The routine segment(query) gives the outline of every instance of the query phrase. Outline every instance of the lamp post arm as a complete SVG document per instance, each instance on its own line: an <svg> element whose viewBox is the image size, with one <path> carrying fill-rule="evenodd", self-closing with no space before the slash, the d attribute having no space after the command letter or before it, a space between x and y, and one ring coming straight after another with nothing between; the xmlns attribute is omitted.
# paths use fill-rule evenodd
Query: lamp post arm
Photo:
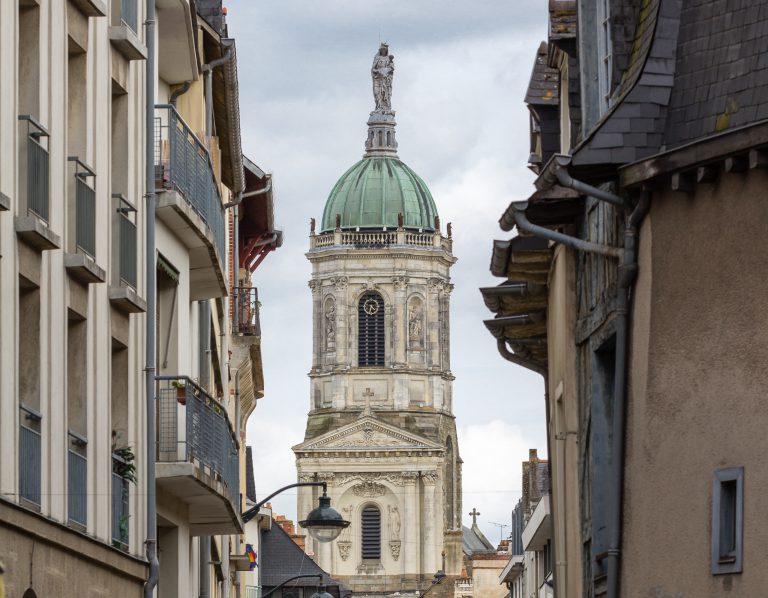
<svg viewBox="0 0 768 598"><path fill-rule="evenodd" d="M290 578L284 581L274 588L265 594L262 595L262 598L266 598L282 587L286 584L290 582L300 578L313 577L317 577L322 584L323 575L319 574L302 574Z"/></svg>
<svg viewBox="0 0 768 598"><path fill-rule="evenodd" d="M249 509L242 513L241 516L244 524L249 521L257 514L261 507L275 496L288 489L299 487L314 486L323 488L323 496L327 494L327 482L297 482L281 488L268 496Z"/></svg>

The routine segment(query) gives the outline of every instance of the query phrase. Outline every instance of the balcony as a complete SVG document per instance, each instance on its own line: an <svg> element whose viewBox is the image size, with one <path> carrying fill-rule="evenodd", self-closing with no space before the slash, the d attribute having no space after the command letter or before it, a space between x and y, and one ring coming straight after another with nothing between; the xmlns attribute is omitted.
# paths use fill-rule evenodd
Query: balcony
<svg viewBox="0 0 768 598"><path fill-rule="evenodd" d="M193 26L194 13L189 0L156 0L158 39L158 73L161 79L171 85L197 79L198 71L196 49L196 32Z"/></svg>
<svg viewBox="0 0 768 598"><path fill-rule="evenodd" d="M261 337L259 306L260 308L260 303L258 299L258 289L254 287L235 287L234 292L233 333L237 335Z"/></svg>
<svg viewBox="0 0 768 598"><path fill-rule="evenodd" d="M85 532L87 525L87 458L86 453L87 439L71 430L67 433L71 442L68 451L68 519L69 525Z"/></svg>
<svg viewBox="0 0 768 598"><path fill-rule="evenodd" d="M20 408L19 454L19 494L22 503L39 511L41 504L41 428L42 414L30 407L22 404Z"/></svg>
<svg viewBox="0 0 768 598"><path fill-rule="evenodd" d="M201 387L186 376L170 377L158 377L156 461L157 486L159 490L174 496L188 506L190 528L192 535L210 535L243 533L243 527L240 516L238 443L226 410Z"/></svg>
<svg viewBox="0 0 768 598"><path fill-rule="evenodd" d="M139 37L138 0L112 0L112 21L109 28L109 38L113 47L128 61L146 59L146 50Z"/></svg>
<svg viewBox="0 0 768 598"><path fill-rule="evenodd" d="M109 300L114 307L125 314L146 312L146 302L136 293L137 281L137 228L136 224L137 212L136 208L120 193L113 193L112 198L118 206L115 210L116 214L113 218L113 230L117 230L116 240L113 244L113 251L117 248L117 276L111 279L117 285L109 287Z"/></svg>
<svg viewBox="0 0 768 598"><path fill-rule="evenodd" d="M19 120L21 127L20 138L22 145L19 154L19 179L27 183L19 185L21 205L25 207L26 213L19 214L15 221L16 234L29 245L40 251L55 249L60 247L60 238L49 227L50 192L49 133L36 119L29 115L20 115Z"/></svg>
<svg viewBox="0 0 768 598"><path fill-rule="evenodd" d="M155 153L157 201L157 217L188 247L190 262L190 298L194 301L227 296L226 276L222 266L225 253L225 224L224 211L218 185L208 150L184 121L172 105L158 105L156 109L155 125L156 131L156 148Z"/></svg>
<svg viewBox="0 0 768 598"><path fill-rule="evenodd" d="M70 183L69 190L70 197L74 196L74 209L70 208L68 214L70 230L74 230L74 244L70 241L67 253L64 258L64 264L70 275L84 284L104 282L106 278L106 272L98 266L95 261L96 247L96 196L93 183L89 184L88 179L95 180L96 173L76 156L71 156L67 159L73 166L73 176Z"/></svg>
<svg viewBox="0 0 768 598"><path fill-rule="evenodd" d="M550 500L548 495L544 495L539 500L522 533L522 540L524 551L536 551L543 550L551 536Z"/></svg>
<svg viewBox="0 0 768 598"><path fill-rule="evenodd" d="M131 479L128 473L129 463L118 454L113 452L112 459L112 542L114 547L126 551L129 547L129 534L128 521L130 516L129 505L129 484Z"/></svg>

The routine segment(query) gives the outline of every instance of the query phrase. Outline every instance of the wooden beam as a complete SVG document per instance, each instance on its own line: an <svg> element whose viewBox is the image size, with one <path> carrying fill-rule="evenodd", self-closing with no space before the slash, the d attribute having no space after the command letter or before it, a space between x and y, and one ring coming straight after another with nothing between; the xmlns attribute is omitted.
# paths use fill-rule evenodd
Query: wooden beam
<svg viewBox="0 0 768 598"><path fill-rule="evenodd" d="M732 172L743 172L747 170L749 165L748 160L748 155L729 156L724 162L724 171L729 173Z"/></svg>
<svg viewBox="0 0 768 598"><path fill-rule="evenodd" d="M768 151L762 150L751 150L749 153L749 169L764 169L768 168Z"/></svg>
<svg viewBox="0 0 768 598"><path fill-rule="evenodd" d="M701 166L696 169L696 183L713 183L717 181L719 173L717 168L711 164L706 166Z"/></svg>
<svg viewBox="0 0 768 598"><path fill-rule="evenodd" d="M672 175L671 180L671 186L672 190L688 193L693 193L695 189L695 178L693 174L689 172L679 172Z"/></svg>

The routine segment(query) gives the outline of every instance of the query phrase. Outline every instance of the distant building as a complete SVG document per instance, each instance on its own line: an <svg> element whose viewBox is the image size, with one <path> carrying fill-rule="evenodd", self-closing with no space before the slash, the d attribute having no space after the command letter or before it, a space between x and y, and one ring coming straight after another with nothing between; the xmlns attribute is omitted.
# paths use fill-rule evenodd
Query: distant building
<svg viewBox="0 0 768 598"><path fill-rule="evenodd" d="M761 526L752 519L767 508L761 455L767 447L762 414L763 364L768 356L760 298L766 295L763 256L764 191L768 182L768 68L764 49L768 40L768 9L763 1L704 3L687 0L642 0L636 1L550 0L549 43L539 48L527 100L531 114L531 168L538 174L531 196L513 201L501 215L501 228L517 235L494 243L490 270L505 281L482 292L495 317L486 322L504 358L545 377L551 484L552 555L555 595L562 597L717 595L731 591L747 595L764 593ZM559 143L552 143L551 130L559 129Z"/></svg>

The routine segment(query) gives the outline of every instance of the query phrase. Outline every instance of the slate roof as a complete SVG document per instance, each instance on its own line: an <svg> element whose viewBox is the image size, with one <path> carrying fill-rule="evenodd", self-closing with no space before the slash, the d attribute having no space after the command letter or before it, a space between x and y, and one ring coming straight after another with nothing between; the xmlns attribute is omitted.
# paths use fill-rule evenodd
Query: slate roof
<svg viewBox="0 0 768 598"><path fill-rule="evenodd" d="M479 528L474 524L471 529L462 525L463 541L463 547L465 554L471 556L475 554L479 554L491 552L495 552L495 547L487 539Z"/></svg>
<svg viewBox="0 0 768 598"><path fill-rule="evenodd" d="M768 5L766 0L686 0L682 9L674 87L669 107L665 139L668 149L699 138L768 118Z"/></svg>
<svg viewBox="0 0 768 598"><path fill-rule="evenodd" d="M273 521L271 529L262 531L261 542L261 552L258 556L262 588L274 587L293 576L300 574L321 574L330 591L330 586L336 586L346 591L346 589L340 582L332 580L329 574L319 567L290 537L279 524ZM317 578L302 578L290 583L293 585L305 587L317 587Z"/></svg>
<svg viewBox="0 0 768 598"><path fill-rule="evenodd" d="M558 91L559 71L555 68L550 67L547 63L548 47L546 42L541 42L537 52L529 84L524 101L528 104L535 105L544 105L557 106L559 102Z"/></svg>
<svg viewBox="0 0 768 598"><path fill-rule="evenodd" d="M612 98L612 107L573 151L572 165L588 174L590 166L594 174L648 157L662 151L768 118L768 12L768 3L763 0L642 0L637 15L637 25L628 66Z"/></svg>

